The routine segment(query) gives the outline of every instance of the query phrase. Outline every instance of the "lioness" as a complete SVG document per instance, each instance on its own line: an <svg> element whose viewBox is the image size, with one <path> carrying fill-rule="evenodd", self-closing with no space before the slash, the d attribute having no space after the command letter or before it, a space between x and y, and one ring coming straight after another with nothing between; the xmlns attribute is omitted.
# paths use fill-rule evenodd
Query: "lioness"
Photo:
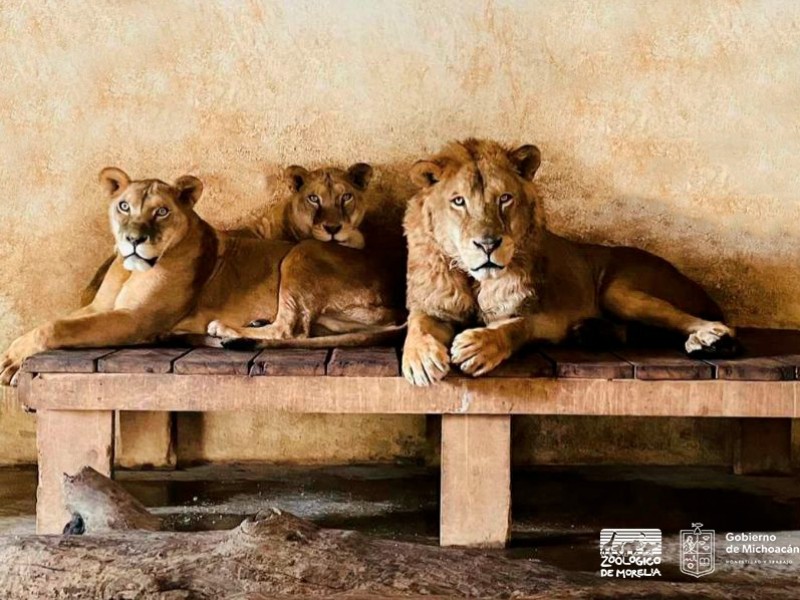
<svg viewBox="0 0 800 600"><path fill-rule="evenodd" d="M9 384L25 358L42 350L71 347L94 347L148 343L170 334L204 334L216 318L229 323L248 323L258 318L288 324L294 337L308 336L321 321L329 320L335 330L352 334L294 340L296 346L311 347L368 343L391 329L399 314L390 285L380 278L381 271L372 271L353 258L365 254L351 248L309 240L299 244L235 237L214 229L193 210L204 186L196 177L182 176L171 185L158 179L132 180L121 169L105 168L99 178L110 199L109 216L118 254L108 269L92 302L66 317L41 325L18 338L0 358L0 384ZM285 308L294 311L294 318L277 318Z"/></svg>
<svg viewBox="0 0 800 600"><path fill-rule="evenodd" d="M366 202L365 193L372 176L372 167L364 163L355 163L346 170L330 167L309 171L300 166L294 165L286 168L283 175L290 188L291 196L286 200L274 203L265 213L259 211L245 228L229 232L233 235L255 237L268 240L300 241L310 239L337 243L347 247L362 249L364 245L364 236L359 228L366 214ZM111 255L105 260L81 294L81 306L88 305L92 301L116 255Z"/></svg>
<svg viewBox="0 0 800 600"><path fill-rule="evenodd" d="M403 374L412 384L427 385L445 377L452 361L465 373L477 376L491 371L523 345L534 341L561 342L583 324L604 317L677 331L685 335L686 352L726 352L735 348L734 331L722 322L722 311L698 285L683 275L666 261L640 249L575 243L551 233L545 228L543 208L532 180L540 164L540 152L533 144L510 150L495 142L470 139L448 145L435 157L415 163L409 175L422 188L410 201L404 223L409 248L407 302L410 313L403 355ZM456 335L456 328L470 327Z"/></svg>
<svg viewBox="0 0 800 600"><path fill-rule="evenodd" d="M372 175L372 167L364 163L356 163L345 170L329 167L310 171L300 166L294 165L287 168L284 175L290 186L291 196L286 202L277 203L263 216L257 219L252 229L263 239L284 239L288 241L298 241L306 239L315 239L325 242L334 242L347 247L362 249L364 245L364 237L359 228L366 213L365 193Z"/></svg>

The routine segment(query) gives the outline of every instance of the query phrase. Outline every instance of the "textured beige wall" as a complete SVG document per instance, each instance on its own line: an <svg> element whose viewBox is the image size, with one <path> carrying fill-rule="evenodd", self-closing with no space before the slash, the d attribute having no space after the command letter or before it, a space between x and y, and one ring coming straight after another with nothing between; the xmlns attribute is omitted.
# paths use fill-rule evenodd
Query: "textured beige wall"
<svg viewBox="0 0 800 600"><path fill-rule="evenodd" d="M172 2L1 3L0 8L0 266L0 345L5 345L23 329L75 306L79 289L111 246L95 175L101 167L115 163L136 176L174 177L189 171L204 179L208 192L198 207L212 221L230 225L268 197L278 165L368 160L390 175L449 139L472 135L539 144L545 156L541 176L554 229L592 239L635 244L663 255L705 284L738 324L800 326L800 278L792 275L800 230L800 78L800 5L794 2L610 2L347 1L325 2ZM535 429L541 442L574 444L574 456L604 452L605 425L592 440L592 426L549 419ZM375 445L359 444L365 458L387 456L398 449L379 438L405 439L398 427L421 444L420 426L376 420L361 428L375 436ZM31 456L30 420L21 420L8 400L3 403L0 418L19 434L0 438L2 460ZM340 424L277 418L262 427L295 427L309 434L295 439L320 444L325 430L336 444ZM711 453L721 461L728 455L723 424L708 423ZM647 458L651 429L634 442L640 423L614 425ZM680 444L689 425L671 424L662 438ZM284 444L266 445L264 457L286 457ZM539 457L573 456L554 447L535 450ZM655 454L668 461L669 445ZM208 439L227 439L222 429Z"/></svg>

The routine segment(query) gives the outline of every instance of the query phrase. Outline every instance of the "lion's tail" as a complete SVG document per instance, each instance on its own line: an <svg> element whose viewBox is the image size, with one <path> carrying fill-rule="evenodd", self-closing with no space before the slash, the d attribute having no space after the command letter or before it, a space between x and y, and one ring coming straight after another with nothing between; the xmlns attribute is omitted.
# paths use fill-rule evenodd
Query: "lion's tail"
<svg viewBox="0 0 800 600"><path fill-rule="evenodd" d="M378 326L366 330L347 333L324 335L312 337L280 340L262 340L246 338L222 339L200 334L186 334L171 336L171 339L193 346L248 350L253 349L280 348L298 348L313 349L324 348L392 345L401 341L407 324L397 325Z"/></svg>

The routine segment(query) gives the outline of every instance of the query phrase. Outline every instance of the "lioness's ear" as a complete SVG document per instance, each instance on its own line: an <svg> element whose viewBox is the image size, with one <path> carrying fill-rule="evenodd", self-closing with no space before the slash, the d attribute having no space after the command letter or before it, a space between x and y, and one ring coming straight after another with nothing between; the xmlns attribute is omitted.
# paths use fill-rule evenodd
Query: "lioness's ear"
<svg viewBox="0 0 800 600"><path fill-rule="evenodd" d="M175 181L174 185L179 191L179 201L192 206L198 201L202 194L203 190L203 183L197 178L190 175L185 175L180 177Z"/></svg>
<svg viewBox="0 0 800 600"><path fill-rule="evenodd" d="M113 167L107 167L102 170L99 175L99 181L101 185L106 192L108 196L113 196L122 191L130 184L130 178L125 172L120 169Z"/></svg>
<svg viewBox="0 0 800 600"><path fill-rule="evenodd" d="M293 192L297 192L301 189L309 175L309 172L303 167L297 165L293 165L286 168L285 175Z"/></svg>
<svg viewBox="0 0 800 600"><path fill-rule="evenodd" d="M356 163L349 167L347 171L348 177L353 185L362 190L366 189L368 184L371 179L373 171L372 167L368 164L364 163Z"/></svg>
<svg viewBox="0 0 800 600"><path fill-rule="evenodd" d="M539 149L534 145L524 145L508 153L508 156L517 173L524 179L528 180L532 180L541 163L541 154Z"/></svg>
<svg viewBox="0 0 800 600"><path fill-rule="evenodd" d="M419 160L411 168L409 175L413 183L420 187L429 187L438 182L441 178L443 170L442 166L435 162L426 160Z"/></svg>

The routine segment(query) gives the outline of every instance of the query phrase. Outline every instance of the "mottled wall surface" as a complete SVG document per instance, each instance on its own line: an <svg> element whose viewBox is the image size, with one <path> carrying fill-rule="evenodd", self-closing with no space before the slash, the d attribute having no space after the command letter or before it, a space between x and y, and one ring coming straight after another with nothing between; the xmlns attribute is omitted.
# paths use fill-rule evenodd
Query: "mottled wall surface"
<svg viewBox="0 0 800 600"><path fill-rule="evenodd" d="M104 165L119 165L135 176L175 177L188 171L204 179L208 190L198 209L216 224L232 224L270 197L279 165L370 160L387 179L447 140L472 135L539 144L544 156L541 177L553 229L582 238L637 245L666 257L707 286L737 324L800 326L800 279L791 271L798 263L800 164L800 6L793 2L486 2L453 0L434 2L340 0L335 2L95 2L83 3L0 3L0 135L0 343L4 346L25 328L74 307L81 287L112 246L96 174ZM603 444L608 428L575 423L548 419L531 428L533 456L553 458L636 455L637 443L627 444L629 455ZM359 441L365 459L414 452L411 438L421 443L423 426L378 420L352 424L375 438L375 445ZM6 400L0 407L0 429L11 428L23 444L0 437L0 461L32 456L31 427ZM707 422L700 427L711 441L696 456L714 463L728 459L723 424ZM694 426L663 423L663 447L643 457L667 462ZM299 428L318 443L325 427L318 419L274 420L272 426ZM284 444L262 444L266 458L286 457ZM240 417L219 417L207 427L230 428ZM639 425L616 421L614 429L634 437ZM568 444L562 452L535 444ZM209 457L224 455L201 443ZM341 424L329 428L334 444ZM208 439L226 439L222 428Z"/></svg>

